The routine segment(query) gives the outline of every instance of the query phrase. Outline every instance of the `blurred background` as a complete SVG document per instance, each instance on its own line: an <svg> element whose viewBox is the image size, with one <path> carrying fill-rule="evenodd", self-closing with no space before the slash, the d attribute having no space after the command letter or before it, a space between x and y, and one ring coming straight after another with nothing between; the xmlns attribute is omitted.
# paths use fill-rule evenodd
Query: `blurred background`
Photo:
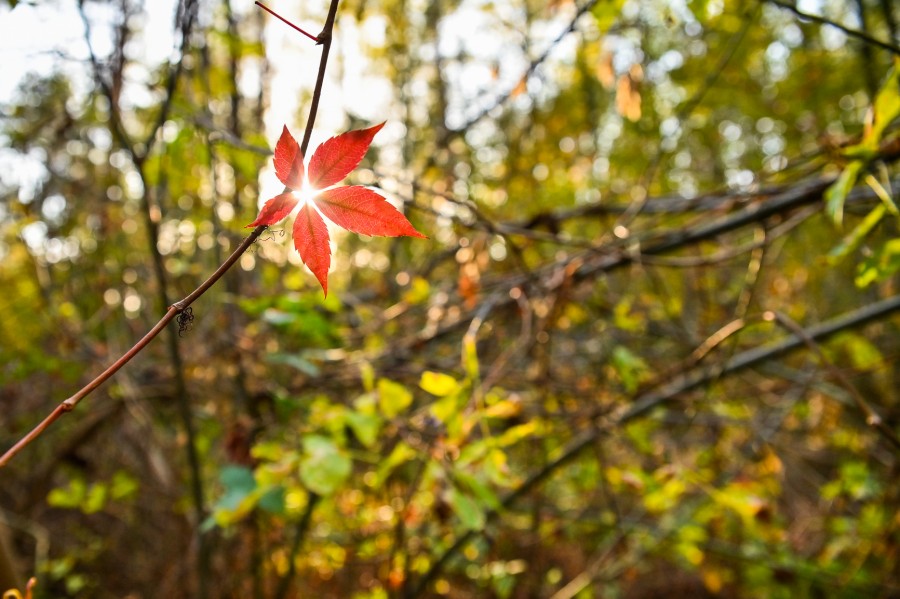
<svg viewBox="0 0 900 599"><path fill-rule="evenodd" d="M333 260L327 299L292 247L289 220L266 231L225 277L133 361L0 470L0 588L19 587L36 575L36 597L469 598L900 597L900 412L897 171L900 80L897 71L899 6L887 0L681 0L342 0L311 147L338 133L388 121L349 183L378 187L429 239L367 238L332 229ZM0 6L0 435L4 450L135 343L173 303L195 289L244 239L261 203L280 191L270 154L284 124L299 138L306 124L321 48L246 0L6 0ZM325 0L272 0L269 6L315 35L329 10Z"/></svg>

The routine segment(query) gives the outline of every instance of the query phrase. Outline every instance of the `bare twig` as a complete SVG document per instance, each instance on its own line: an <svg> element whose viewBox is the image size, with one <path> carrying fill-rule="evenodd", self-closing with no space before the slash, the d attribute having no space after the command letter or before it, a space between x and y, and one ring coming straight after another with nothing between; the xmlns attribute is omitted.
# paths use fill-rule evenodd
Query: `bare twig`
<svg viewBox="0 0 900 599"><path fill-rule="evenodd" d="M852 383L843 371L839 369L830 361L814 338L807 334L798 323L785 314L779 311L775 311L766 314L802 341L819 359L832 376L834 376L849 393L858 408L864 414L866 424L876 430L886 439L893 444L896 449L900 450L900 438L897 434L876 412Z"/></svg>
<svg viewBox="0 0 900 599"><path fill-rule="evenodd" d="M319 38L309 33L283 17L279 14L258 1L254 3L267 12L280 20L303 35L307 37L316 43L320 42Z"/></svg>
<svg viewBox="0 0 900 599"><path fill-rule="evenodd" d="M869 44L879 47L900 56L900 47L888 42L877 39L864 32L847 27L841 24L820 16L804 12L799 9L794 5L783 0L766 0L772 4L795 13L798 17L818 23L836 28L848 35Z"/></svg>
<svg viewBox="0 0 900 599"><path fill-rule="evenodd" d="M280 581L275 595L276 599L284 599L287 595L296 572L296 558L301 548L307 532L308 532L314 509L321 497L315 493L310 492L304 512L296 526L294 537L289 554L288 569L285 575Z"/></svg>
<svg viewBox="0 0 900 599"><path fill-rule="evenodd" d="M532 60L518 81L527 80L536 70L540 65L546 61L550 54L569 33L573 32L580 18L589 11L597 4L598 0L589 0L576 10L575 14L567 26L547 47L541 55ZM451 130L448 132L458 134L466 131L484 118L497 107L503 104L513 96L518 84L495 98L490 105L485 107L462 125Z"/></svg>

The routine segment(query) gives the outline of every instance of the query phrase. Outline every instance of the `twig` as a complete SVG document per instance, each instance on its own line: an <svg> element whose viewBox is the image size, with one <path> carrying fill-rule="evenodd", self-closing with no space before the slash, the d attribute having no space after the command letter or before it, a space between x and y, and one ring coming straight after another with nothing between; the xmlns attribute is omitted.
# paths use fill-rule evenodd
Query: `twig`
<svg viewBox="0 0 900 599"><path fill-rule="evenodd" d="M548 46L541 55L531 61L524 73L517 81L527 80L542 63L546 61L550 54L568 34L574 31L579 19L596 5L599 0L589 0L577 9L576 13L567 26ZM495 98L491 105L484 108L477 114L472 117L462 125L449 130L449 132L458 134L466 131L489 114L489 113L512 97L518 84Z"/></svg>
<svg viewBox="0 0 900 599"><path fill-rule="evenodd" d="M284 599L287 595L291 583L296 573L296 557L301 547L309 528L313 511L320 498L318 494L310 492L305 510L301 518L297 523L294 539L292 543L288 558L288 570L285 575L280 581L275 596L276 599Z"/></svg>
<svg viewBox="0 0 900 599"><path fill-rule="evenodd" d="M60 404L30 432L0 457L0 467L6 466L10 460L37 437L63 414L72 411L81 400L96 389L132 359L147 345L179 314L221 278L225 273L256 240L267 227L261 226L254 230L219 268L190 295L170 306L166 313L150 331L129 350L93 380Z"/></svg>
<svg viewBox="0 0 900 599"><path fill-rule="evenodd" d="M865 417L866 424L876 430L884 437L893 444L896 449L900 450L900 438L894 430L884 422L849 379L844 372L837 368L833 363L824 353L818 343L802 329L799 324L785 314L779 311L774 311L766 315L804 342L809 349L814 352L825 367L840 383L850 394L856 405Z"/></svg>
<svg viewBox="0 0 900 599"><path fill-rule="evenodd" d="M827 25L840 30L850 37L854 37L869 44L879 47L895 54L900 55L900 47L888 42L877 39L864 32L849 28L843 25L820 16L804 12L799 9L794 5L782 0L765 0L772 4L795 13L798 17L812 21L823 25Z"/></svg>
<svg viewBox="0 0 900 599"><path fill-rule="evenodd" d="M277 18L303 35L318 43L320 42L319 38L309 33L283 17L279 14L258 1L254 3L264 10Z"/></svg>

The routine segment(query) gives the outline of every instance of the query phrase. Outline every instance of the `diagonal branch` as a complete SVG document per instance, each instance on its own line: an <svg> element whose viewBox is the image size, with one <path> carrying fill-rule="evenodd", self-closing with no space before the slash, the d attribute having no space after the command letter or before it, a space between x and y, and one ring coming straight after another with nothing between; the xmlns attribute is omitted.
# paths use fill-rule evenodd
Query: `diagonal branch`
<svg viewBox="0 0 900 599"><path fill-rule="evenodd" d="M860 40L868 44L876 46L886 50L896 55L900 55L900 47L889 42L877 39L862 31L852 29L841 24L820 16L808 13L801 10L794 5L783 0L766 0L772 4L795 13L798 17L818 23L836 28L849 36Z"/></svg>
<svg viewBox="0 0 900 599"><path fill-rule="evenodd" d="M157 323L130 349L94 379L60 404L28 433L4 453L0 458L0 467L6 466L10 460L37 438L62 415L73 410L81 400L90 394L130 361L165 329L168 324L192 304L219 280L240 258L268 227L260 226L255 229L235 250L223 264L199 286L187 296L171 305ZM322 54L302 146L302 152L307 150L321 96L325 72L339 0L331 0L329 11L324 27L318 37L322 46ZM124 136L124 132L117 127L117 135ZM92 62L97 65L96 57L92 54ZM102 86L106 87L101 78L98 83Z"/></svg>

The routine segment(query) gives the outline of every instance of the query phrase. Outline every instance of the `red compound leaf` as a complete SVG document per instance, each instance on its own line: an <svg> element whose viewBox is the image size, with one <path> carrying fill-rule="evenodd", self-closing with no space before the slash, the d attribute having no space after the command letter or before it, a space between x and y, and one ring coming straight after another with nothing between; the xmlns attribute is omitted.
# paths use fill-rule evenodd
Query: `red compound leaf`
<svg viewBox="0 0 900 599"><path fill-rule="evenodd" d="M309 203L300 208L293 227L294 245L303 261L316 277L327 296L327 279L331 258L330 240L327 226L319 212L337 225L350 231L365 235L426 237L413 227L406 217L375 191L361 186L350 186L326 189L345 178L360 162L368 149L374 136L385 125L382 123L371 128L351 131L329 139L319 146L313 155L306 173L312 189L324 189ZM267 226L276 223L293 211L299 201L292 192L302 188L304 175L303 157L297 142L285 126L276 147L274 159L277 177L290 190L267 201L254 222L247 227Z"/></svg>

